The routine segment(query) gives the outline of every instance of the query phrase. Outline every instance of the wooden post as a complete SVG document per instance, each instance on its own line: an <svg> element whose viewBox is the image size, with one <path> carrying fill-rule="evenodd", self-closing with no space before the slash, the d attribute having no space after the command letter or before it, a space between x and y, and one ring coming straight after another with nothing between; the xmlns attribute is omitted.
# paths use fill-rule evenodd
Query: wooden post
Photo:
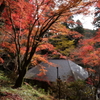
<svg viewBox="0 0 100 100"><path fill-rule="evenodd" d="M60 83L61 79L60 81L59 70L57 66L57 83L59 91L58 90L59 94L59 100L60 100L60 93L61 95L60 90L61 92L60 87Z"/></svg>

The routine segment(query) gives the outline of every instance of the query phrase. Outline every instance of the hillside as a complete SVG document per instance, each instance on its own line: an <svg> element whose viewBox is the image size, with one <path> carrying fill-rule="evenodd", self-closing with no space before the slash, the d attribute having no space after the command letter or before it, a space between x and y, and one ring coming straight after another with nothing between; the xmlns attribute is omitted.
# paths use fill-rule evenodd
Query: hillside
<svg viewBox="0 0 100 100"><path fill-rule="evenodd" d="M56 100L54 99L53 98L53 97L46 93L45 93L43 89L40 89L36 90L34 86L34 88L30 85L29 84L24 82L23 86L21 88L15 89L10 88L13 86L13 82L7 77L3 71L0 71L0 100Z"/></svg>

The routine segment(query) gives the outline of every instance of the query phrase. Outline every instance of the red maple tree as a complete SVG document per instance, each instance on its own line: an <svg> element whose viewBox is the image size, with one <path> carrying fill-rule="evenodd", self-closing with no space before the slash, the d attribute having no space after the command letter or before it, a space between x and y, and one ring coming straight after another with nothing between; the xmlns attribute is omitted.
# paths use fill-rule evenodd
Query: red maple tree
<svg viewBox="0 0 100 100"><path fill-rule="evenodd" d="M81 64L83 64L86 69L89 73L89 78L87 79L87 83L92 85L96 88L95 93L95 97L97 93L97 91L100 87L100 29L97 30L99 31L97 31L95 36L91 38L87 39L84 39L80 41L80 46L78 47L79 48L74 51L76 52L73 52L72 56L74 59L74 56L77 62L81 62Z"/></svg>
<svg viewBox="0 0 100 100"><path fill-rule="evenodd" d="M43 0L27 0L29 1L23 0L2 0L1 4L5 5L1 11L0 11L1 15L1 19L4 23L3 24L0 28L1 32L1 37L0 46L2 46L2 48L7 48L8 51L13 53L15 58L16 58L16 64L18 72L18 77L15 83L14 88L20 87L22 84L24 76L26 73L27 69L35 54L37 47L42 43L44 35L49 31L50 31L54 32L55 30L59 32L59 26L61 22L65 20L71 16L75 13L79 13L85 10L86 12L87 7L85 7L95 1L93 0L89 0L86 2L84 2L84 0ZM54 29L54 26L58 26L58 28ZM69 32L67 31L63 31L67 34ZM62 32L61 28L60 30L60 34ZM2 58L0 61L3 62ZM0 8L1 10L2 6L0 6Z"/></svg>

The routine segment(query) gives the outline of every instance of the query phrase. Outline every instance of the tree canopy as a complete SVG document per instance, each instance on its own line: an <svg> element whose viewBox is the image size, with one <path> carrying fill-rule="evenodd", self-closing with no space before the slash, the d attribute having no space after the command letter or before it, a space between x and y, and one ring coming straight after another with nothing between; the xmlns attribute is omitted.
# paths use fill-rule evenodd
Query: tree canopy
<svg viewBox="0 0 100 100"><path fill-rule="evenodd" d="M0 6L0 15L1 13L0 21L0 25L2 22L2 25L0 27L0 37L2 37L0 40L0 44L1 48L13 55L15 59L17 73L18 73L16 81L14 87L16 88L21 86L25 74L31 62L34 61L35 57L35 53L38 48L40 45L45 43L45 40L43 43L43 38L44 36L48 31L52 33L71 34L70 30L62 27L61 22L63 22L71 16L76 13L82 13L82 12L86 13L88 8L94 1L95 0L87 0L89 1L81 0L2 0L1 2L0 0L1 5ZM0 58L0 62L4 62L2 58Z"/></svg>

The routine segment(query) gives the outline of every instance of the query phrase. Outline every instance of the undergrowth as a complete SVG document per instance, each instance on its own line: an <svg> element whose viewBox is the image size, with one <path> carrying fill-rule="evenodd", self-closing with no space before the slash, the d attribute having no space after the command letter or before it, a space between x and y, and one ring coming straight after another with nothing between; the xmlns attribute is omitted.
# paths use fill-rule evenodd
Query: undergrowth
<svg viewBox="0 0 100 100"><path fill-rule="evenodd" d="M0 100L54 100L54 98L48 94L43 91L45 90L41 89L37 90L32 87L31 85L25 82L24 83L22 87L17 89L14 89L10 88L14 85L11 83L13 83L5 74L3 71L0 71Z"/></svg>

